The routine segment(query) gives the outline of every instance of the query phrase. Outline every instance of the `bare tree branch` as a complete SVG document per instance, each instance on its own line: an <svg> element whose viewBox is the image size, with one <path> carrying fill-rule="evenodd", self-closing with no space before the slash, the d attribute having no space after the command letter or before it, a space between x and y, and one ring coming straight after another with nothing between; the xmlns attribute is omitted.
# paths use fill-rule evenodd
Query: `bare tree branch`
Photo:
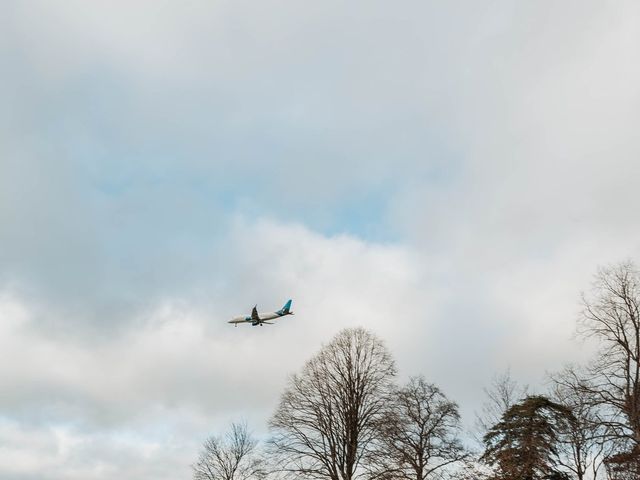
<svg viewBox="0 0 640 480"><path fill-rule="evenodd" d="M223 437L213 436L208 438L204 443L198 461L192 466L194 480L246 480L263 478L265 474L263 462L257 454L257 443L250 434L245 423L233 423L230 429Z"/></svg>
<svg viewBox="0 0 640 480"><path fill-rule="evenodd" d="M449 471L451 466L465 459L468 455L459 438L461 429L457 404L449 400L435 385L427 383L423 377L414 377L409 380L408 384L395 392L389 402L389 412L379 426L380 434L370 458L370 468L375 477L391 477L396 479L421 480L440 478Z"/></svg>
<svg viewBox="0 0 640 480"><path fill-rule="evenodd" d="M316 355L306 363L301 373L291 377L277 409L270 422L272 434L270 449L281 471L294 473L302 477L338 480L352 480L359 475L363 457L376 435L376 423L385 412L385 402L395 374L395 365L389 353L380 340L362 328L355 328L342 331Z"/></svg>

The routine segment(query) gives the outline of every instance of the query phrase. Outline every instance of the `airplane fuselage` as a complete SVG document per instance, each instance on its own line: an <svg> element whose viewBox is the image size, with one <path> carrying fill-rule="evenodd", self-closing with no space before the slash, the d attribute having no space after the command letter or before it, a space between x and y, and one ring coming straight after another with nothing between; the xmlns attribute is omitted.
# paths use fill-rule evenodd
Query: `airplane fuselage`
<svg viewBox="0 0 640 480"><path fill-rule="evenodd" d="M251 314L252 315L242 315L234 317L227 322L235 325L248 323L254 326L266 324L271 324L268 320L273 320L285 316L294 314L290 310L290 308L292 301L288 300L286 304L280 310L273 312L268 312L258 313L255 306Z"/></svg>
<svg viewBox="0 0 640 480"><path fill-rule="evenodd" d="M251 316L247 315L240 315L242 316L237 316L231 319L228 323L238 324L239 323L252 323L253 321ZM284 316L279 314L275 312L263 312L259 314L260 320L270 320Z"/></svg>

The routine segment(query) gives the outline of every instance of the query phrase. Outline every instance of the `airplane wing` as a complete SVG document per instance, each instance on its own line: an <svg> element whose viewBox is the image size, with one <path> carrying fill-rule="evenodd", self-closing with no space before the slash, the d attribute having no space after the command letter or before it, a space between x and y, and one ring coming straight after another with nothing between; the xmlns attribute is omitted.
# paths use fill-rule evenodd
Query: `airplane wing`
<svg viewBox="0 0 640 480"><path fill-rule="evenodd" d="M251 316L252 321L259 321L260 319L257 312L257 306L258 305L254 306L252 311Z"/></svg>

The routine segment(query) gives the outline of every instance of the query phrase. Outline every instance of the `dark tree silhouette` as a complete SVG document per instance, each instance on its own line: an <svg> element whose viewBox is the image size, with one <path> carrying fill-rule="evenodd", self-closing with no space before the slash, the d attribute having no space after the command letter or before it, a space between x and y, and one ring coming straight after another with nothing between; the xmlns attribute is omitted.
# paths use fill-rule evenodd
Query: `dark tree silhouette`
<svg viewBox="0 0 640 480"><path fill-rule="evenodd" d="M482 460L496 469L491 479L498 480L529 480L560 479L569 478L559 469L558 454L558 444L561 431L566 430L574 420L571 410L542 396L529 396L506 411L500 422L491 428L484 438L486 448Z"/></svg>

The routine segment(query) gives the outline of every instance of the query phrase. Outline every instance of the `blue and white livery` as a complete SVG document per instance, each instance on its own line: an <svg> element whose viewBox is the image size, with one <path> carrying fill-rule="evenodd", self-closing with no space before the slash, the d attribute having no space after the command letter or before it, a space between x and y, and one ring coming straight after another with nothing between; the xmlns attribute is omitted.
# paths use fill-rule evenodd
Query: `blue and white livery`
<svg viewBox="0 0 640 480"><path fill-rule="evenodd" d="M269 312L257 313L257 305L253 307L251 315L243 315L235 317L227 322L235 325L248 323L255 326L266 324L271 325L272 323L268 320L274 320L287 315L292 315L294 314L290 309L292 302L290 298L280 310L273 312Z"/></svg>

